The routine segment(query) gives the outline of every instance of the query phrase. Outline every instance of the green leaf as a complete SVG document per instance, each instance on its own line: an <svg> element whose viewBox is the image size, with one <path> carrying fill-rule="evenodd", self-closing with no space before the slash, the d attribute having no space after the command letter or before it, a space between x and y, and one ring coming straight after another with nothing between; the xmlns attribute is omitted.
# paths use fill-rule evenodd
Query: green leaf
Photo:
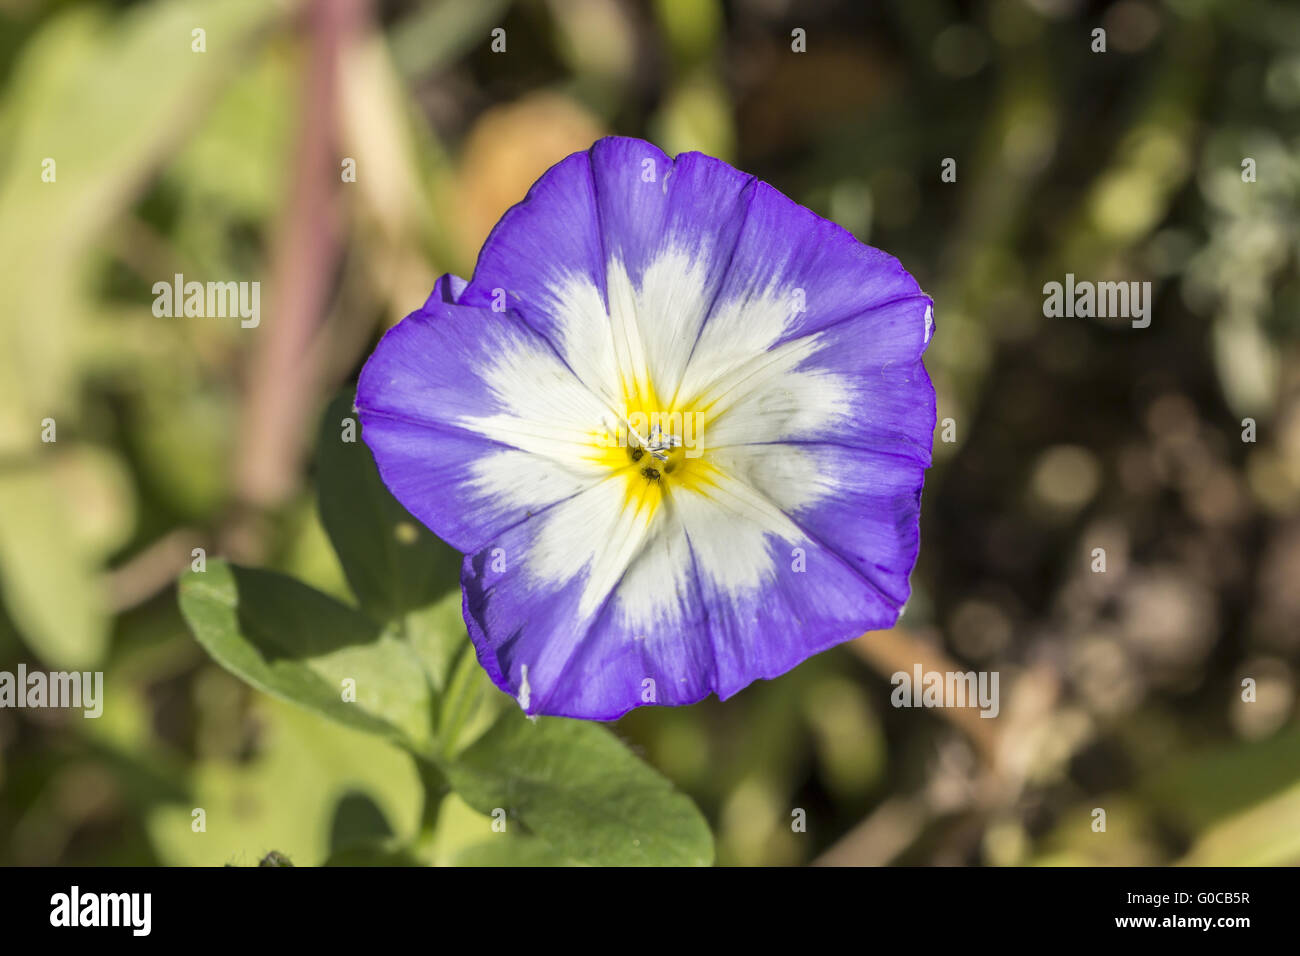
<svg viewBox="0 0 1300 956"><path fill-rule="evenodd" d="M391 840L348 846L334 852L321 865L328 867L415 867L428 865L410 849L400 842Z"/></svg>
<svg viewBox="0 0 1300 956"><path fill-rule="evenodd" d="M102 659L108 637L108 622L92 556L78 543L74 518L61 500L50 469L42 465L16 466L0 473L0 579L0 591L17 628L30 648L46 663L57 668L85 669Z"/></svg>
<svg viewBox="0 0 1300 956"><path fill-rule="evenodd" d="M205 572L188 572L180 581L180 607L192 631L218 663L253 686L360 730L382 735L416 754L435 758L452 789L470 808L488 817L500 807L516 829L511 832L540 842L485 844L483 861L559 860L603 865L708 865L713 855L711 833L693 803L598 724L558 719L528 720L490 683L466 641L441 697L431 690L426 668L411 642L362 613L286 576L212 561ZM374 832L365 841L384 848L375 859L404 860L406 854ZM356 701L343 700L343 680L355 680ZM430 726L437 713L437 740ZM351 858L339 846L339 860Z"/></svg>
<svg viewBox="0 0 1300 956"><path fill-rule="evenodd" d="M497 834L465 848L450 856L447 865L456 866L491 867L536 867L571 866L575 863L559 854L543 840L527 835L508 836L503 834Z"/></svg>
<svg viewBox="0 0 1300 956"><path fill-rule="evenodd" d="M269 34L266 26L289 11L287 3L262 0L170 0L135 4L116 16L104 5L79 4L50 16L7 73L0 109L4 119L4 162L0 177L0 297L6 308L0 319L0 448L29 447L37 442L35 423L50 414L63 426L76 408L78 365L89 357L81 350L90 313L87 263L98 237L134 199L144 179L202 119L211 98L233 77ZM191 30L206 29L208 51L198 55L191 50ZM55 160L55 181L40 181L44 160Z"/></svg>
<svg viewBox="0 0 1300 956"><path fill-rule="evenodd" d="M508 696L495 687L479 663L474 648L466 641L450 682L442 698L438 719L439 756L442 761L451 761L488 731L505 711L514 707L514 703Z"/></svg>
<svg viewBox="0 0 1300 956"><path fill-rule="evenodd" d="M397 23L391 32L393 56L400 71L409 78L427 75L478 43L500 19L509 5L508 0L481 0L473 5L451 0L440 0L419 6Z"/></svg>
<svg viewBox="0 0 1300 956"><path fill-rule="evenodd" d="M395 844L409 843L417 836L421 805L420 781L407 753L370 734L356 732L296 705L258 696L252 710L260 730L258 747L246 763L215 756L199 760L184 783L188 792L182 801L152 807L146 815L146 827L161 862L176 866L254 866L274 848L298 866L312 866L380 838L380 830L393 834L386 838ZM194 832L192 810L199 806L206 811L206 830ZM371 821L355 821L357 805L363 802L369 806Z"/></svg>
<svg viewBox="0 0 1300 956"><path fill-rule="evenodd" d="M524 831L520 825L502 827L501 820L475 811L453 792L445 797L438 808L436 829L424 846L420 856L430 864L441 866L570 866L575 864L541 839Z"/></svg>
<svg viewBox="0 0 1300 956"><path fill-rule="evenodd" d="M367 446L361 440L360 421L352 410L351 395L343 395L331 402L321 425L317 449L319 505L323 523L337 553L349 583L362 608L386 622L431 605L457 585L461 556L420 524L392 496L382 482Z"/></svg>
<svg viewBox="0 0 1300 956"><path fill-rule="evenodd" d="M1300 859L1300 829L1292 824L1300 813L1300 784L1295 784L1285 791L1222 821L1200 833L1180 864L1194 866L1286 866Z"/></svg>
<svg viewBox="0 0 1300 956"><path fill-rule="evenodd" d="M438 766L437 785L426 783L426 800L442 801L447 783L463 803L489 821L497 807L506 811L512 840L499 840L489 826L481 846L466 847L463 862L707 865L713 859L712 835L694 804L599 725L558 719L530 722L487 678L464 631L459 594L429 569L451 551L414 523L384 489L363 444L343 440L351 407L345 398L332 404L322 428L318 457L322 521L340 555L340 564L366 611L358 611L287 576L211 562L206 572L185 574L180 583L182 612L202 645L223 666L252 685L361 730L381 734ZM335 846L334 862L406 863L429 859L425 853L361 826L355 846ZM356 681L356 702L343 701L342 681ZM393 529L405 522L417 528L404 544Z"/></svg>
<svg viewBox="0 0 1300 956"><path fill-rule="evenodd" d="M632 754L613 734L600 725L558 718L541 718L534 723L512 709L447 768L448 779L458 794L470 807L489 816L497 807L506 810L508 827L516 824L545 841L559 854L576 862L606 865L709 865L713 857L712 837L705 821L690 799L674 789L671 783Z"/></svg>
<svg viewBox="0 0 1300 956"><path fill-rule="evenodd" d="M1241 814L1294 788L1300 781L1300 726L1290 726L1262 740L1234 742L1232 746L1204 747L1176 756L1139 780L1135 790L1152 805L1154 814L1165 820L1175 820L1192 830L1202 831L1224 820ZM1224 780L1235 781L1230 789L1221 785Z"/></svg>
<svg viewBox="0 0 1300 956"><path fill-rule="evenodd" d="M399 627L423 665L433 687L440 694L446 691L453 667L469 645L467 633L462 614L462 595L457 588L450 592L437 602L419 610L408 613L401 620Z"/></svg>
<svg viewBox="0 0 1300 956"><path fill-rule="evenodd" d="M204 572L187 572L180 581L180 608L194 635L219 664L257 688L306 707L346 725L382 735L419 753L431 748L431 692L422 667L408 644L367 616L285 575L248 569L213 560ZM355 701L344 700L344 681L355 681Z"/></svg>

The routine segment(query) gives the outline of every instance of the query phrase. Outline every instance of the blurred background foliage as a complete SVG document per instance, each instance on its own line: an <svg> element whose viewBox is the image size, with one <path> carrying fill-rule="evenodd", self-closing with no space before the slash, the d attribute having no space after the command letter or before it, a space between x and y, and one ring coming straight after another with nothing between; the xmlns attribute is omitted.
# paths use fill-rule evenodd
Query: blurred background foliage
<svg viewBox="0 0 1300 956"><path fill-rule="evenodd" d="M99 721L58 710L0 710L0 863L252 864L273 849L302 864L342 858L357 840L417 832L421 787L412 764L392 747L255 692L208 659L180 620L174 583L196 547L289 572L334 595L349 590L317 516L311 460L318 418L385 328L419 305L441 271L468 275L489 228L549 165L611 131L723 157L900 258L935 298L938 332L926 358L955 441L936 440L913 596L901 626L828 652L727 702L631 713L614 730L697 801L715 828L719 863L1300 864L1300 361L1300 7L1280 0L1013 0L875 3L771 0L373 0L146 0L142 2L0 0L0 668L103 669L107 704ZM1001 716L891 708L889 675L919 662L932 669L1000 672ZM1042 285L1064 277L1152 281L1156 304L1148 330L1111 320L1043 318ZM264 282L261 326L244 330L236 319L155 317L151 287L177 273L189 279ZM463 805L443 810L432 861L445 863L483 819ZM190 832L195 805L236 824ZM940 181L943 158L957 159L957 182ZM1091 52L1093 28L1107 30L1108 52ZM343 157L356 160L356 182L341 182ZM1242 183L1244 157L1257 161L1257 182ZM1107 572L1090 571L1096 547L1106 548ZM792 30L806 30L807 53L792 52ZM1255 703L1241 700L1244 677L1258 682ZM1107 810L1107 832L1092 831L1095 807ZM1243 418L1257 421L1257 441L1242 441ZM806 810L807 833L791 830L794 809ZM43 420L56 422L57 442L41 442Z"/></svg>

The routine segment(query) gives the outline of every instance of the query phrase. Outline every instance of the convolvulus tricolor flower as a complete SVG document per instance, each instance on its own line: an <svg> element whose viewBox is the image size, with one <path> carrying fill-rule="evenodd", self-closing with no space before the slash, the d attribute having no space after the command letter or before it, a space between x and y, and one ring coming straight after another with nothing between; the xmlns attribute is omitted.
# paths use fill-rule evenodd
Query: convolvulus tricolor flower
<svg viewBox="0 0 1300 956"><path fill-rule="evenodd" d="M527 712L609 720L643 703L687 704L714 692L727 698L758 678L774 678L820 650L897 620L918 550L919 499L935 421L935 395L921 358L932 332L932 303L897 261L722 161L693 152L671 159L646 141L608 137L552 167L492 230L469 282L445 275L425 305L387 333L362 371L356 399L366 441L390 490L414 516L466 555L462 572L464 616L482 666Z"/></svg>

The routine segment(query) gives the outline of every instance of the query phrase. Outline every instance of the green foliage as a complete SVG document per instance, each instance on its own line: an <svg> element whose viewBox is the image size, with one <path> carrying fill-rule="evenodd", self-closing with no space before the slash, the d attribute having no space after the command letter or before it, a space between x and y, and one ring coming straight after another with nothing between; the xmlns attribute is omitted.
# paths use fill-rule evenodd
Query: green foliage
<svg viewBox="0 0 1300 956"><path fill-rule="evenodd" d="M379 620L396 621L430 606L449 588L461 561L459 555L411 517L384 487L366 446L359 440L360 423L350 411L351 401L346 396L332 402L324 417L318 440L317 474L320 515L359 605ZM345 429L353 440L345 440Z"/></svg>
<svg viewBox="0 0 1300 956"><path fill-rule="evenodd" d="M60 666L78 668L96 662L102 654L107 636L107 623L96 588L91 558L80 548L46 468L35 466L11 469L0 476L0 511L6 518L0 525L0 568L6 605L32 645L44 659Z"/></svg>
<svg viewBox="0 0 1300 956"><path fill-rule="evenodd" d="M417 751L429 746L429 688L411 647L369 617L285 575L211 561L204 572L189 571L180 582L181 610L199 641L217 662L259 689L310 708L353 728L379 734ZM346 681L355 683L355 703L343 700Z"/></svg>
<svg viewBox="0 0 1300 956"><path fill-rule="evenodd" d="M516 852L525 860L595 864L708 865L714 856L709 828L691 801L598 724L552 718L529 720L488 679L476 661L461 618L448 549L416 524L384 488L358 432L339 428L341 405L336 401L326 414L317 458L321 517L361 608L353 608L284 574L210 561L204 571L188 571L180 581L180 607L189 627L214 660L252 686L357 730L377 735L407 750L416 760L426 787L426 814L432 827L446 785L468 806L511 833L517 828L532 840L497 851L490 842L463 850L459 862L499 862ZM332 863L412 863L428 856L429 846L402 845L378 828L372 839L339 851Z"/></svg>
<svg viewBox="0 0 1300 956"><path fill-rule="evenodd" d="M336 855L372 847L385 839L409 845L419 834L421 811L420 780L406 753L374 735L352 729L297 706L262 698L253 711L267 738L259 752L246 762L212 759L197 764L187 778L192 802L168 802L151 807L146 816L148 832L163 864L193 866L252 866L274 849L299 865L317 865ZM195 832L193 808L201 808L205 815L203 830Z"/></svg>
<svg viewBox="0 0 1300 956"><path fill-rule="evenodd" d="M565 856L575 860L611 864L705 865L711 862L712 852L706 826L687 797L676 792L668 781L631 755L623 745L603 729L587 723L551 718L532 723L509 711L490 730L448 766L450 784L468 804L486 814L498 807L507 809Z"/></svg>
<svg viewBox="0 0 1300 956"><path fill-rule="evenodd" d="M0 158L0 297L7 313L0 320L0 455L9 463L0 484L0 596L30 648L53 666L84 667L102 660L111 622L96 573L105 554L78 537L77 491L61 486L51 456L38 453L43 419L54 418L60 444L68 442L78 419L79 373L96 360L87 326L100 310L89 289L94 242L131 201L152 168L201 113L200 106L250 49L246 41L278 14L279 6L259 0L174 0L111 19L100 9L78 8L56 17L22 50L0 106ZM190 52L190 29L198 22L224 41L202 56Z"/></svg>

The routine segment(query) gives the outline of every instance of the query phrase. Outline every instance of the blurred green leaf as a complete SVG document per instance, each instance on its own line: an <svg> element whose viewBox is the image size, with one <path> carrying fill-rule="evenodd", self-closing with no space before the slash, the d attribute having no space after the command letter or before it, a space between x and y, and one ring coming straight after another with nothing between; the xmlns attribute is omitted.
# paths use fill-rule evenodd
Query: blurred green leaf
<svg viewBox="0 0 1300 956"><path fill-rule="evenodd" d="M321 865L331 867L406 867L427 865L411 849L399 841L387 840L382 841L352 845L333 851Z"/></svg>
<svg viewBox="0 0 1300 956"><path fill-rule="evenodd" d="M720 5L716 0L655 0L654 13L674 53L682 60L688 63L707 58L716 47L719 35L723 32L725 18Z"/></svg>
<svg viewBox="0 0 1300 956"><path fill-rule="evenodd" d="M108 624L93 557L80 543L71 516L60 497L49 466L14 466L0 472L0 577L0 585L6 606L27 645L46 663L56 668L83 669L101 660L107 642Z"/></svg>
<svg viewBox="0 0 1300 956"><path fill-rule="evenodd" d="M434 70L478 43L488 44L490 29L499 24L510 4L510 0L484 0L471 4L450 0L437 0L419 6L395 25L391 32L392 56L399 70L407 77L418 76Z"/></svg>
<svg viewBox="0 0 1300 956"><path fill-rule="evenodd" d="M349 726L383 736L410 749L423 752L431 746L431 692L423 671L407 643L363 614L282 574L236 567L214 559L205 572L187 572L180 581L180 609L200 643L222 666L261 690L299 704ZM355 702L343 699L346 680L355 681Z"/></svg>
<svg viewBox="0 0 1300 956"><path fill-rule="evenodd" d="M1279 794L1217 824L1200 835L1181 863L1196 866L1294 866L1300 859L1300 783Z"/></svg>
<svg viewBox="0 0 1300 956"><path fill-rule="evenodd" d="M295 128L293 113L296 97L293 48L286 45L270 47L235 78L214 105L203 124L179 152L165 173L169 182L185 194L192 214L212 216L216 211L261 223L271 220L282 196L289 165L285 162Z"/></svg>
<svg viewBox="0 0 1300 956"><path fill-rule="evenodd" d="M417 832L421 800L419 779L406 753L370 735L351 730L299 707L260 697L253 709L260 732L258 750L247 763L213 758L199 762L187 783L193 802L156 807L147 816L149 832L163 862L172 865L209 866L227 864L253 866L274 849L299 866L314 866L335 854L357 850L369 844L349 842L338 847L340 809L349 801L363 799L372 807L376 824L393 832L393 842L411 841ZM205 830L194 831L193 808L205 810Z"/></svg>
<svg viewBox="0 0 1300 956"><path fill-rule="evenodd" d="M367 446L361 440L360 422L351 409L350 395L335 398L323 418L317 449L319 504L322 521L340 560L349 583L361 606L380 620L390 621L433 604L457 583L461 556L426 529L395 500L383 484Z"/></svg>
<svg viewBox="0 0 1300 956"><path fill-rule="evenodd" d="M183 520L201 521L216 510L229 492L229 470L227 464L233 451L234 416L229 405L210 393L192 391L192 382L176 388L159 383L151 383L152 387L142 390L131 410L131 426L127 439L152 492Z"/></svg>
<svg viewBox="0 0 1300 956"><path fill-rule="evenodd" d="M1192 753L1178 755L1138 782L1137 790L1151 805L1159 818L1177 821L1197 833L1226 818L1239 815L1286 792L1300 782L1300 726L1290 726L1267 738L1255 741L1238 741L1228 746L1201 749Z"/></svg>
<svg viewBox="0 0 1300 956"><path fill-rule="evenodd" d="M82 6L52 18L26 46L10 78L1 110L8 130L0 194L0 294L7 307L0 319L0 448L32 446L41 416L74 411L81 331L93 309L86 308L86 257L100 233L131 201L149 173L193 128L211 94L235 75L258 30L283 12L284 4L262 0L173 0L137 5L120 16L109 16L102 8ZM207 32L207 53L191 50L191 30L201 27ZM41 179L48 168L56 172L53 182Z"/></svg>
<svg viewBox="0 0 1300 956"><path fill-rule="evenodd" d="M458 588L450 592L435 603L406 615L402 620L402 630L423 665L433 687L440 693L448 692L448 683L452 676L452 669L458 658L466 654L469 643L462 612L462 596ZM473 657L472 649L468 654Z"/></svg>
<svg viewBox="0 0 1300 956"><path fill-rule="evenodd" d="M474 650L466 639L439 710L438 729L441 760L453 760L491 728L503 711L514 708L513 701L492 684L486 673L479 664Z"/></svg>
<svg viewBox="0 0 1300 956"><path fill-rule="evenodd" d="M507 838L497 835L462 849L450 858L448 865L457 866L500 867L534 867L575 865L572 861L560 854L543 840L526 835L514 835Z"/></svg>

